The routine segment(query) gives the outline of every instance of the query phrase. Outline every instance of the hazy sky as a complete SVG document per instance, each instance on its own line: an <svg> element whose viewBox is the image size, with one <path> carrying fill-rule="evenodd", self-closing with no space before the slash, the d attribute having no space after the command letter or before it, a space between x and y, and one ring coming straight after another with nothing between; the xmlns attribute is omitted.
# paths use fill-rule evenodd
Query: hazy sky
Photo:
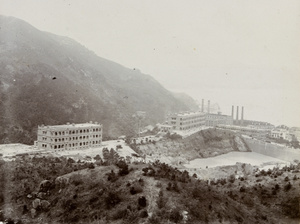
<svg viewBox="0 0 300 224"><path fill-rule="evenodd" d="M232 105L245 106L245 119L265 120L275 124L300 125L300 1L259 0L255 1L229 0L225 1L204 0L186 1L180 0L158 1L130 0L85 0L0 0L0 14L14 16L24 20L41 30L73 38L100 56L111 60L130 68L138 68L144 73L149 74L163 84L167 89L187 93L199 101L203 98L219 104L223 113L230 114Z"/></svg>

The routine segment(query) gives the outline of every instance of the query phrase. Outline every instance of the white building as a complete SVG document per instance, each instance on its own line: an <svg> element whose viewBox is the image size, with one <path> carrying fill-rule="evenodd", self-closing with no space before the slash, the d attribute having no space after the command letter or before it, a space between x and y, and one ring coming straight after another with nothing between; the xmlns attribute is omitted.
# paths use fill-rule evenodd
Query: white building
<svg viewBox="0 0 300 224"><path fill-rule="evenodd" d="M198 128L205 125L205 113L203 112L182 112L184 113L180 113L170 114L167 118L167 125L171 125L174 130L188 130Z"/></svg>
<svg viewBox="0 0 300 224"><path fill-rule="evenodd" d="M66 125L44 126L45 125L38 126L37 139L37 147L40 149L47 149L56 151L57 150L65 150L84 149L93 147L97 147L101 146L102 140L102 125L97 123L89 123L75 124L71 124L67 123Z"/></svg>
<svg viewBox="0 0 300 224"><path fill-rule="evenodd" d="M286 140L291 141L291 135L290 135L288 130L284 129L280 129L276 128L276 129L271 130L270 136L273 138L282 139Z"/></svg>

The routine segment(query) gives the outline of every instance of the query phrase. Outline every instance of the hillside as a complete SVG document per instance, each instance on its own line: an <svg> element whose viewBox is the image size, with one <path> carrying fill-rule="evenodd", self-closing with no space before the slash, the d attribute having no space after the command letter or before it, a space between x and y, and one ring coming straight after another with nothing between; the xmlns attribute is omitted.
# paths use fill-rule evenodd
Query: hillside
<svg viewBox="0 0 300 224"><path fill-rule="evenodd" d="M104 136L109 137L132 133L136 130L135 123L132 116L136 111L145 111L147 115L144 123L154 123L163 121L167 112L171 112L192 109L197 106L191 104L187 105L180 100L175 98L172 93L167 90L149 75L142 74L138 69L129 69L111 61L101 58L72 39L40 31L23 21L12 17L0 16L0 108L1 112L0 123L0 143L18 142L23 143L32 143L36 138L36 127L41 124L50 125L62 124L68 122L86 122L91 120L101 122L104 126Z"/></svg>
<svg viewBox="0 0 300 224"><path fill-rule="evenodd" d="M0 198L0 221L7 219L18 221L18 223L96 223L106 224L129 223L146 223L150 224L169 223L295 223L299 220L299 197L295 197L299 189L299 164L281 169L275 168L269 171L252 171L237 179L233 175L209 182L197 179L195 175L191 176L185 171L180 171L169 166L158 162L151 164L127 164L123 162L118 162L114 165L110 165L100 162L97 166L81 161L76 162L71 159L52 157L40 157L27 158L23 157L14 162L0 162L1 179L0 190L5 193ZM240 169L246 168L242 163Z"/></svg>

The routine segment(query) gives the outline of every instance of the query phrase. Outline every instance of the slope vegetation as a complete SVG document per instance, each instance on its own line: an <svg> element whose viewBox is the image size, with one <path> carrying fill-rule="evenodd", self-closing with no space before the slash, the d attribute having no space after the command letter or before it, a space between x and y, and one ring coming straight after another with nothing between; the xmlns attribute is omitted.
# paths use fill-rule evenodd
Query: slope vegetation
<svg viewBox="0 0 300 224"><path fill-rule="evenodd" d="M285 220L291 223L299 218L299 197L294 197L299 188L299 165L282 169L276 169L265 172L251 173L241 178L237 179L233 176L215 181L210 183L196 179L195 175L191 176L185 171L180 171L160 162L149 164L128 164L119 161L114 165L102 165L95 167L93 165L60 158L24 158L18 161L1 163L1 178L5 177L4 186L0 185L5 194L0 201L1 216L0 221L6 218L23 223L151 223L270 223L278 223L278 220ZM272 179L266 182L262 179Z"/></svg>

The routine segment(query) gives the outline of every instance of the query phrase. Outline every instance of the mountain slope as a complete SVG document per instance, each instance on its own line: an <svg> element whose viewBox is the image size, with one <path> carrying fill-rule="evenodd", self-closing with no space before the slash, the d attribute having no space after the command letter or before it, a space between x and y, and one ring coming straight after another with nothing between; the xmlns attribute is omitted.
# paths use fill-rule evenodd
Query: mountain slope
<svg viewBox="0 0 300 224"><path fill-rule="evenodd" d="M1 112L0 125L0 143L17 142L32 143L35 138L37 125L43 124L50 125L71 122L86 122L90 120L98 121L104 125L104 136L112 136L133 133L136 128L132 115L137 111L145 111L147 115L144 123L152 123L164 120L165 113L191 109L185 103L174 97L172 93L167 90L149 75L142 74L140 71L126 68L118 64L99 57L72 39L40 31L23 21L12 17L0 16L0 107Z"/></svg>

